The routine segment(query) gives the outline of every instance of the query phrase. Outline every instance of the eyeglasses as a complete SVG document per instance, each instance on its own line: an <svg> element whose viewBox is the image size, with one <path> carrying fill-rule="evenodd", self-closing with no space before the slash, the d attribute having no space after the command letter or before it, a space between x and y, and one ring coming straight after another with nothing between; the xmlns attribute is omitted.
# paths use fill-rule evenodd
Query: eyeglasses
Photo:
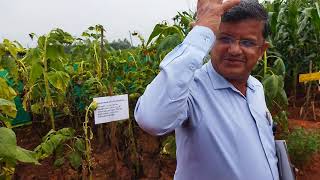
<svg viewBox="0 0 320 180"><path fill-rule="evenodd" d="M236 41L240 41L239 42L240 47L247 49L259 48L263 46L261 45L259 45L255 40L243 39L237 39L231 36L223 35L217 37L217 41L221 44L231 46L231 45L236 43Z"/></svg>

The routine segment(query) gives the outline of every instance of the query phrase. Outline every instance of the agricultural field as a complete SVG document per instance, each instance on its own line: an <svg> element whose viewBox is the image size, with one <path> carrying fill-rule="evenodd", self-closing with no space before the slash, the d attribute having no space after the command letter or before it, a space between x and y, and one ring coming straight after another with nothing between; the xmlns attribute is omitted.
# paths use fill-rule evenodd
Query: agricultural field
<svg viewBox="0 0 320 180"><path fill-rule="evenodd" d="M140 130L134 119L133 112L136 102L147 86L158 73L161 60L176 46L181 43L190 30L190 23L194 21L195 15L191 12L180 12L174 18L174 25L164 22L156 24L149 38L145 40L139 33L132 33L133 37L140 40L140 46L134 47L127 41L109 42L105 37L106 31L102 25L94 25L85 30L80 37L74 37L61 29L54 29L44 35L30 34L30 38L37 40L37 46L25 49L19 42L5 39L0 44L0 179L123 179L172 179L176 167L174 134L158 137L153 137ZM291 162L296 167L298 179L320 179L320 90L319 81L299 82L299 75L320 71L320 0L275 0L264 4L269 13L271 32L268 40L271 46L254 70L253 75L261 81L264 86L267 104L277 125L276 138L287 140ZM98 106L92 98L117 95L128 94L129 100L129 119L103 124L95 125L93 112Z"/></svg>

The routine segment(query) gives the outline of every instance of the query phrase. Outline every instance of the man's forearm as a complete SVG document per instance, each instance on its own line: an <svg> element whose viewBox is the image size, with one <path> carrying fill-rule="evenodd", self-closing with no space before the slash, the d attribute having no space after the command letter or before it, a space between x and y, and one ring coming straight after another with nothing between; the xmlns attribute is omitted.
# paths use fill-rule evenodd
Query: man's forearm
<svg viewBox="0 0 320 180"><path fill-rule="evenodd" d="M160 65L160 72L157 76L147 88L137 103L135 111L135 117L139 125L148 132L155 135L161 135L170 132L183 123L188 117L188 106L189 88L194 76L195 70L200 68L202 66L204 57L208 54L212 47L215 37L213 33L209 28L196 26L188 35L182 44L178 46L171 52L167 55Z"/></svg>

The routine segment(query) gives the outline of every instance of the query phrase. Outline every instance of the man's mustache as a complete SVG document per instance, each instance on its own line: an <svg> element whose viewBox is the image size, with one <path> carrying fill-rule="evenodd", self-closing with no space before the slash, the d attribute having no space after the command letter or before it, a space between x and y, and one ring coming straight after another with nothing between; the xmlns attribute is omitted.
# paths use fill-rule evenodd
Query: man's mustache
<svg viewBox="0 0 320 180"><path fill-rule="evenodd" d="M246 62L246 59L244 57L240 56L228 55L224 55L222 58L223 60L236 61Z"/></svg>

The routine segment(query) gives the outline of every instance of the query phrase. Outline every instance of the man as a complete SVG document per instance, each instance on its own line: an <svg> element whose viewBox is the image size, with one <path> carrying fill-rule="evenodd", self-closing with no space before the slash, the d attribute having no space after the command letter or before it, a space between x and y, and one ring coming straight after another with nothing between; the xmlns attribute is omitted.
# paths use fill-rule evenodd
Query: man
<svg viewBox="0 0 320 180"><path fill-rule="evenodd" d="M279 179L274 139L272 131L272 121L266 105L262 84L249 74L268 46L265 40L267 33L267 14L261 5L256 0L232 0L224 2L217 0L198 0L197 19L194 27L182 43L166 56L160 65L161 71L147 88L137 103L135 111L135 117L139 125L146 131L155 135L162 135L175 130L177 149L177 167L174 179L179 180L210 180L214 179L221 180L262 180ZM211 61L202 66L204 57L210 52Z"/></svg>

